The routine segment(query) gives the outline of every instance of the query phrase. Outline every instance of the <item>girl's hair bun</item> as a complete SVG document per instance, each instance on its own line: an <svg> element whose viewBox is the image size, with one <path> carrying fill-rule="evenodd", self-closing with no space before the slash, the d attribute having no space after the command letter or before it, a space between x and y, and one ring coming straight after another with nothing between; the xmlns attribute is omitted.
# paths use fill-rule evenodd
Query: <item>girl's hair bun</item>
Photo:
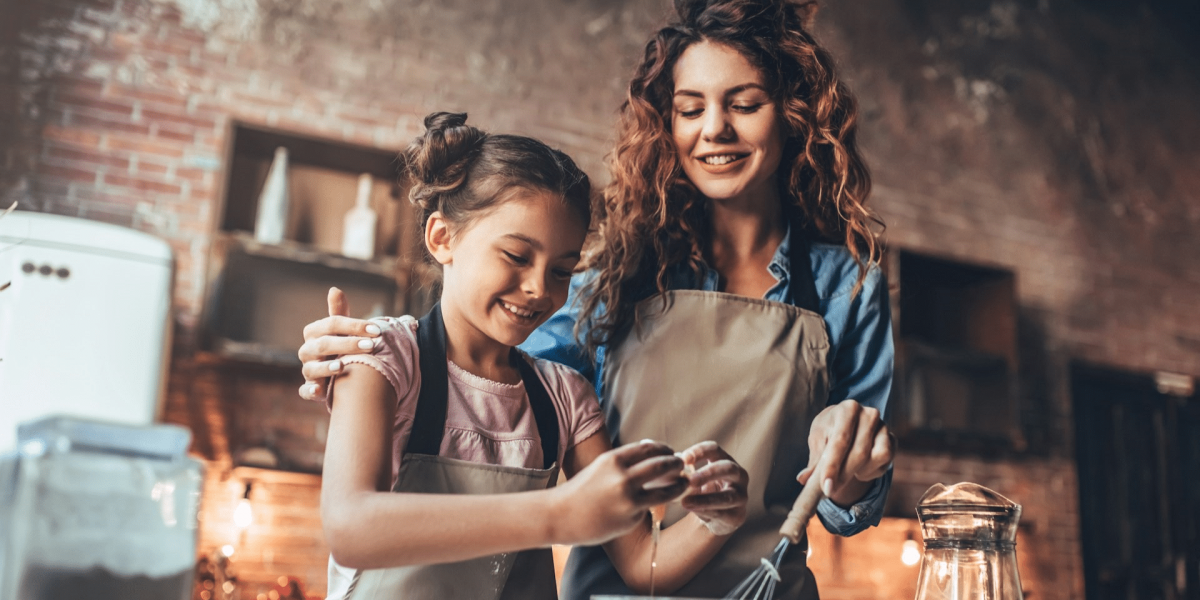
<svg viewBox="0 0 1200 600"><path fill-rule="evenodd" d="M403 154L402 159L405 170L414 183L409 195L410 200L427 214L439 209L438 198L461 187L465 181L471 162L477 156L481 142L488 136L485 132L466 124L467 113L434 112L424 118L425 133L414 140Z"/></svg>

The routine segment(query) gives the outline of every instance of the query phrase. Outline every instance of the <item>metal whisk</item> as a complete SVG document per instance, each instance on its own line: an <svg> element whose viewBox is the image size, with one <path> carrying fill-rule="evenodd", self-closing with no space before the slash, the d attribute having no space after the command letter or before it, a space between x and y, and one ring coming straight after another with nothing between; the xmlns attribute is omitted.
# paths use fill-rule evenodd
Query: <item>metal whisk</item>
<svg viewBox="0 0 1200 600"><path fill-rule="evenodd" d="M810 481L799 495L780 530L783 537L768 558L763 558L759 567L728 594L723 598L741 600L773 600L776 586L781 580L778 569L789 546L798 542L810 519L815 515L817 505L823 496L817 481Z"/></svg>

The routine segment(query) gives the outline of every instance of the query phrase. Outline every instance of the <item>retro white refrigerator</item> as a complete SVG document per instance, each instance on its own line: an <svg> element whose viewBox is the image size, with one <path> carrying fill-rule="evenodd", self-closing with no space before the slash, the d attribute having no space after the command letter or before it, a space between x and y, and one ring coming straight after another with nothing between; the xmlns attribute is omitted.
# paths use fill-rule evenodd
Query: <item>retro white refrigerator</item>
<svg viewBox="0 0 1200 600"><path fill-rule="evenodd" d="M150 424L160 415L170 345L172 260L170 247L162 239L130 229L83 219L18 210L0 219L0 327L0 455L14 447L18 423L45 415L64 414L130 424Z"/></svg>

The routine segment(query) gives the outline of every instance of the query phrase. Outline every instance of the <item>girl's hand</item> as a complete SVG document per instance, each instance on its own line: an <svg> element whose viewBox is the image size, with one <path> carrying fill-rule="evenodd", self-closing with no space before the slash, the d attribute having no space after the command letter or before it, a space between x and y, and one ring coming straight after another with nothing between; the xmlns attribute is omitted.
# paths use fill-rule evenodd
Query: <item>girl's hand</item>
<svg viewBox="0 0 1200 600"><path fill-rule="evenodd" d="M730 535L746 521L748 497L748 473L714 441L705 441L691 447L681 453L684 463L696 469L690 474L688 490L681 500L681 505L701 519L712 534L718 536Z"/></svg>
<svg viewBox="0 0 1200 600"><path fill-rule="evenodd" d="M303 333L305 341L299 350L298 355L303 364L302 372L306 383L299 388L299 395L306 400L317 400L324 396L326 383L330 377L342 372L343 364L339 359L343 355L368 353L373 350L380 334L379 327L366 321L347 317L348 303L344 293L336 287L331 287L327 298L329 317L315 321L306 326Z"/></svg>
<svg viewBox="0 0 1200 600"><path fill-rule="evenodd" d="M896 442L877 409L865 407L853 400L846 400L836 405L827 407L813 420L809 437L809 464L796 478L804 485L815 476L825 495L840 506L850 506L859 500L866 492L871 481L880 477L890 468L895 456Z"/></svg>
<svg viewBox="0 0 1200 600"><path fill-rule="evenodd" d="M680 496L687 488L687 479L681 475L685 463L669 447L660 443L647 440L638 443L628 444L603 453L568 481L555 489L556 494L552 515L556 524L555 543L595 545L607 541L631 530L643 521L650 506L667 503ZM669 483L671 474L675 474L674 481ZM645 486L654 481L650 489Z"/></svg>

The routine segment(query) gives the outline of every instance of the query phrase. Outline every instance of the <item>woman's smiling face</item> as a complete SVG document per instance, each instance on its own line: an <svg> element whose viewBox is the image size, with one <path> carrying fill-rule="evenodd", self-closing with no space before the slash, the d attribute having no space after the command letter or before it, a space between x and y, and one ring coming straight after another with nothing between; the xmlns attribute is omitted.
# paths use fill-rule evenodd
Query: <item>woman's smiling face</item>
<svg viewBox="0 0 1200 600"><path fill-rule="evenodd" d="M774 197L777 173L781 159L784 139L776 105L769 93L762 73L739 52L725 45L706 41L691 45L681 55L674 68L675 86L671 119L673 137L684 173L705 197L717 201Z"/></svg>

